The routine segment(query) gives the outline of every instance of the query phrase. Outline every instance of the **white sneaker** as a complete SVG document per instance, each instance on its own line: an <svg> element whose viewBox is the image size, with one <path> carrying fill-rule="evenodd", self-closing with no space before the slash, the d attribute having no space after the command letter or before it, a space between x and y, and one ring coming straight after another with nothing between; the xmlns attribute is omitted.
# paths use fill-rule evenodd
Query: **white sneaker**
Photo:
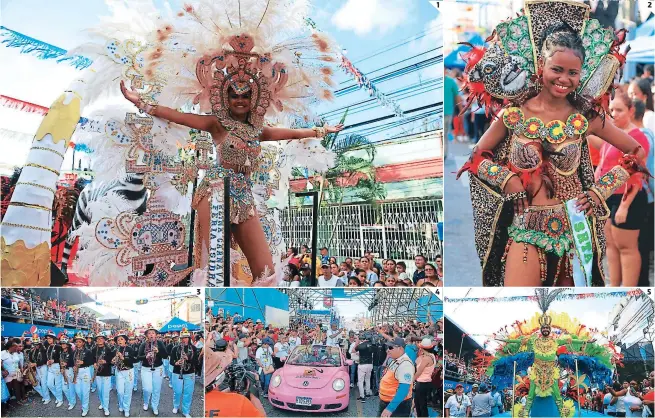
<svg viewBox="0 0 655 418"><path fill-rule="evenodd" d="M91 389L91 393L95 393L96 389Z"/></svg>
<svg viewBox="0 0 655 418"><path fill-rule="evenodd" d="M81 415L83 417L85 417L88 413L88 411L83 411Z"/></svg>
<svg viewBox="0 0 655 418"><path fill-rule="evenodd" d="M173 387L172 384L169 383L169 388L172 388Z"/></svg>
<svg viewBox="0 0 655 418"><path fill-rule="evenodd" d="M107 416L111 415L110 414L108 410L106 408L104 411L104 415Z"/></svg>
<svg viewBox="0 0 655 418"><path fill-rule="evenodd" d="M130 416L128 411L126 411L124 415L125 417L129 417Z"/></svg>
<svg viewBox="0 0 655 418"><path fill-rule="evenodd" d="M42 404L47 405L52 401L50 399L47 400L43 402L45 403Z"/></svg>
<svg viewBox="0 0 655 418"><path fill-rule="evenodd" d="M137 390L136 386L134 389L133 387L133 392L136 392Z"/></svg>
<svg viewBox="0 0 655 418"><path fill-rule="evenodd" d="M125 411L121 408L119 408L119 412L121 413Z"/></svg>
<svg viewBox="0 0 655 418"><path fill-rule="evenodd" d="M159 415L158 410L153 410L153 414L156 416L158 416Z"/></svg>
<svg viewBox="0 0 655 418"><path fill-rule="evenodd" d="M102 404L100 404L98 408L98 410L102 410L103 408Z"/></svg>
<svg viewBox="0 0 655 418"><path fill-rule="evenodd" d="M146 411L148 410L148 405L146 404L143 405L143 410Z"/></svg>
<svg viewBox="0 0 655 418"><path fill-rule="evenodd" d="M186 417L184 418L190 418L192 417L188 414L183 415Z"/></svg>
<svg viewBox="0 0 655 418"><path fill-rule="evenodd" d="M173 414L177 414L178 413L178 409L176 408L175 408L172 410Z"/></svg>
<svg viewBox="0 0 655 418"><path fill-rule="evenodd" d="M75 406L76 405L69 405L68 410L72 410Z"/></svg>
<svg viewBox="0 0 655 418"><path fill-rule="evenodd" d="M63 399L62 401L58 401L55 406L55 407L59 407L63 405Z"/></svg>

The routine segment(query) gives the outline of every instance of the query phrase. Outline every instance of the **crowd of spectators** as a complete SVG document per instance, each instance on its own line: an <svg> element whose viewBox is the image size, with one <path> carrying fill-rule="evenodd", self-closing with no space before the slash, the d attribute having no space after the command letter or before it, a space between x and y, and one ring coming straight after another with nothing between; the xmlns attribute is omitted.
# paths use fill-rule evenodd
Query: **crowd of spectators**
<svg viewBox="0 0 655 418"><path fill-rule="evenodd" d="M18 322L25 322L37 320L50 322L54 324L60 324L73 325L79 328L87 328L97 326L95 316L78 308L69 307L66 300L58 300L50 297L46 299L37 294L31 288L3 288L1 294L1 299L2 315L8 318L12 316L17 318Z"/></svg>
<svg viewBox="0 0 655 418"><path fill-rule="evenodd" d="M460 357L456 353L451 353L446 350L444 356L444 360L445 374L448 379L460 381L475 381L479 382L485 378L485 370L482 370L467 363L465 359Z"/></svg>
<svg viewBox="0 0 655 418"><path fill-rule="evenodd" d="M392 359L388 353L387 344L401 340L405 351L412 361L417 372L414 377L413 403L416 408L431 407L440 412L442 407L443 387L442 344L443 320L423 322L412 320L368 327L360 330L347 330L336 323L324 324L306 319L293 319L287 328L265 325L260 319L243 318L237 314L227 314L221 309L216 316L208 309L206 322L209 348L216 349L217 345L226 346L235 362L243 365L257 373L262 395L266 399L271 377L275 370L283 366L287 358L297 346L318 344L341 348L348 359L354 361L350 368L350 387L359 395L358 400L364 403L372 397L379 397L380 381ZM423 356L434 358L433 369L425 369Z"/></svg>
<svg viewBox="0 0 655 418"><path fill-rule="evenodd" d="M361 257L346 257L342 259L329 255L329 248L322 247L315 263L316 269L317 287L443 287L443 266L440 254L435 257L434 263L430 263L424 255L415 255L413 272L409 274L407 264L403 261L398 261L391 259L377 260L372 252L368 251ZM284 279L278 286L285 287L311 287L311 252L308 246L303 245L299 252L297 248L289 248L283 257L283 261L286 265L284 271Z"/></svg>

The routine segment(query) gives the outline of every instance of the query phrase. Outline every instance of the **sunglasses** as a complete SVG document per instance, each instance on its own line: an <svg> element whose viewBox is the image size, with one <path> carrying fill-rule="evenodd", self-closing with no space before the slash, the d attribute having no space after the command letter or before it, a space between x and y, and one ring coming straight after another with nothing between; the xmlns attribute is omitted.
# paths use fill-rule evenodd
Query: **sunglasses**
<svg viewBox="0 0 655 418"><path fill-rule="evenodd" d="M398 346L391 346L387 345L386 347L387 351L390 351L396 348L398 348Z"/></svg>

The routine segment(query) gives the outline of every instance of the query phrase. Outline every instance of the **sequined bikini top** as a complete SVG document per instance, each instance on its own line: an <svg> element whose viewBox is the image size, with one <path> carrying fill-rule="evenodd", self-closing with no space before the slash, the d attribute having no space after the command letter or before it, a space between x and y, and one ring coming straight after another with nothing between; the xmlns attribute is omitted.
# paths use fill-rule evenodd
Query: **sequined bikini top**
<svg viewBox="0 0 655 418"><path fill-rule="evenodd" d="M219 122L226 131L226 137L218 146L219 157L222 166L227 169L231 169L239 173L250 175L256 160L261 151L261 147L259 139L262 129L253 127L252 125L238 121L230 117L227 114L221 113L216 115Z"/></svg>
<svg viewBox="0 0 655 418"><path fill-rule="evenodd" d="M503 115L503 121L505 125L512 133L509 158L512 165L522 171L533 171L538 169L544 161L544 151L547 151L548 161L557 172L566 175L571 174L577 170L581 155L581 149L582 135L587 131L589 124L587 119L580 113L575 113L569 116L566 122L557 119L547 123L536 117L531 117L526 120L523 111L517 107L509 107Z"/></svg>

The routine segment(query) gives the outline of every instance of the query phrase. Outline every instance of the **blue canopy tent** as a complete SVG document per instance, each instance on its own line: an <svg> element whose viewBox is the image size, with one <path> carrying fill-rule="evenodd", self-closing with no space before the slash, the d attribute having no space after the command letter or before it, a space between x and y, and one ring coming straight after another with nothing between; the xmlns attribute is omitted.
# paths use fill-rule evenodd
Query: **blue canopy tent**
<svg viewBox="0 0 655 418"><path fill-rule="evenodd" d="M444 59L444 64L445 68L450 68L464 69L466 65L465 61L461 57L462 54L468 52L470 49L470 47L466 45L458 45L457 48L450 52ZM476 46L483 46L484 42L483 38L478 33L473 33L466 42Z"/></svg>
<svg viewBox="0 0 655 418"><path fill-rule="evenodd" d="M177 317L174 317L166 324L162 327L159 331L163 333L166 332L180 332L184 327L189 331L196 331L200 330L200 326L190 323L181 319Z"/></svg>
<svg viewBox="0 0 655 418"><path fill-rule="evenodd" d="M655 43L655 17L652 16L634 31L634 38L627 41L631 48L626 57L626 65L623 74L623 81L627 82L637 75L637 64L652 64L655 60L655 49L653 46ZM628 37L633 36L629 32Z"/></svg>

